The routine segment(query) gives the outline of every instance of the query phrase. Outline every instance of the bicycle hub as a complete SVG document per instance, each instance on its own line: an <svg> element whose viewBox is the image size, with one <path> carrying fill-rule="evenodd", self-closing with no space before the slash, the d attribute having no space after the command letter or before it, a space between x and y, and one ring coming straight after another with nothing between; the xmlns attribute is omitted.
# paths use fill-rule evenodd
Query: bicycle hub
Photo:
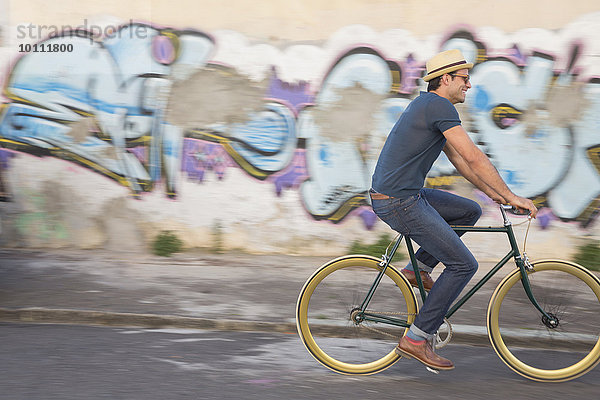
<svg viewBox="0 0 600 400"><path fill-rule="evenodd" d="M357 325L363 322L364 320L364 316L362 312L359 308L356 308L351 311L350 319Z"/></svg>
<svg viewBox="0 0 600 400"><path fill-rule="evenodd" d="M548 313L549 318L545 316L542 316L542 321L545 326L551 329L556 329L559 325L559 321L557 317L554 314Z"/></svg>

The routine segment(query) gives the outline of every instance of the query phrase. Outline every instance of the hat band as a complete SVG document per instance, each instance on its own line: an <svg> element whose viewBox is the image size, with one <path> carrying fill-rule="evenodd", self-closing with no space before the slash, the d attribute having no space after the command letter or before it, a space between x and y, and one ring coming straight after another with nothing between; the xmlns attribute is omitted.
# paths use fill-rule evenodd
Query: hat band
<svg viewBox="0 0 600 400"><path fill-rule="evenodd" d="M464 60L463 60L461 61L446 65L436 69L429 72L428 71L428 75L434 73L438 72L445 69L459 65L466 64L468 63Z"/></svg>

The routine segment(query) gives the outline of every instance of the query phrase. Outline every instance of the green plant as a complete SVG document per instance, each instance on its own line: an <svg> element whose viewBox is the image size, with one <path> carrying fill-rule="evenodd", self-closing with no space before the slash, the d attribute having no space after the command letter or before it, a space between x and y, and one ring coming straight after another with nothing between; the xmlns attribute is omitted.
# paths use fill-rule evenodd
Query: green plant
<svg viewBox="0 0 600 400"><path fill-rule="evenodd" d="M223 226L220 220L215 220L212 228L213 246L211 250L215 253L224 253L223 238Z"/></svg>
<svg viewBox="0 0 600 400"><path fill-rule="evenodd" d="M153 250L154 254L161 256L169 256L174 253L178 252L183 248L183 243L173 232L169 231L161 231L154 240L153 245Z"/></svg>
<svg viewBox="0 0 600 400"><path fill-rule="evenodd" d="M354 241L351 246L349 251L353 254L363 254L370 255L376 257L382 257L389 245L391 250L390 244L393 239L390 235L386 233L381 235L375 243L371 244L364 244L359 241ZM406 256L399 251L397 251L393 259L396 260L402 260Z"/></svg>
<svg viewBox="0 0 600 400"><path fill-rule="evenodd" d="M579 264L591 270L600 271L600 241L589 241L582 245L578 246L574 257L574 261Z"/></svg>

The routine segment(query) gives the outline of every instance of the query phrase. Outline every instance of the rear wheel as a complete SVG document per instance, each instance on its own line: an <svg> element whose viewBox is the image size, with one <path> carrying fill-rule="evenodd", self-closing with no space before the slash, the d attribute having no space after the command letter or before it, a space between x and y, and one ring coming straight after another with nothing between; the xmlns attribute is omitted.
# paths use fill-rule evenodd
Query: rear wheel
<svg viewBox="0 0 600 400"><path fill-rule="evenodd" d="M301 339L308 350L320 363L337 372L347 374L372 374L383 370L394 364L400 358L394 351L398 339L405 334L406 328L361 320L359 309L380 270L380 260L369 256L348 256L333 260L320 268L306 282L298 298L296 313L297 328ZM409 283L391 264L387 269L366 311L402 318L410 325L418 311L416 299Z"/></svg>

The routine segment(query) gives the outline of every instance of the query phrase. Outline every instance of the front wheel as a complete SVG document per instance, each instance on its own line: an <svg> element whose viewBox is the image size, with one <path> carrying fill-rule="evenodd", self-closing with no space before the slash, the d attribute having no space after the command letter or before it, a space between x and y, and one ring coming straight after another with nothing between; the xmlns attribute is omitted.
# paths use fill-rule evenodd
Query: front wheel
<svg viewBox="0 0 600 400"><path fill-rule="evenodd" d="M299 336L307 349L320 363L339 373L363 375L379 372L394 364L399 358L394 351L398 339L405 334L406 328L360 319L359 309L380 270L380 260L370 256L346 256L329 262L316 271L307 281L302 289L297 302L296 319ZM395 268L390 265L381 280L366 311L404 320L408 326L417 314L417 303L410 284Z"/></svg>
<svg viewBox="0 0 600 400"><path fill-rule="evenodd" d="M533 306L523 287L520 270L515 270L501 281L493 294L488 307L487 320L488 333L492 346L503 362L516 372L527 378L538 381L557 382L570 380L582 375L591 370L600 360L600 280L592 273L578 264L557 260L546 260L533 263L533 270L528 275L534 297L542 308L554 321L549 321Z"/></svg>

